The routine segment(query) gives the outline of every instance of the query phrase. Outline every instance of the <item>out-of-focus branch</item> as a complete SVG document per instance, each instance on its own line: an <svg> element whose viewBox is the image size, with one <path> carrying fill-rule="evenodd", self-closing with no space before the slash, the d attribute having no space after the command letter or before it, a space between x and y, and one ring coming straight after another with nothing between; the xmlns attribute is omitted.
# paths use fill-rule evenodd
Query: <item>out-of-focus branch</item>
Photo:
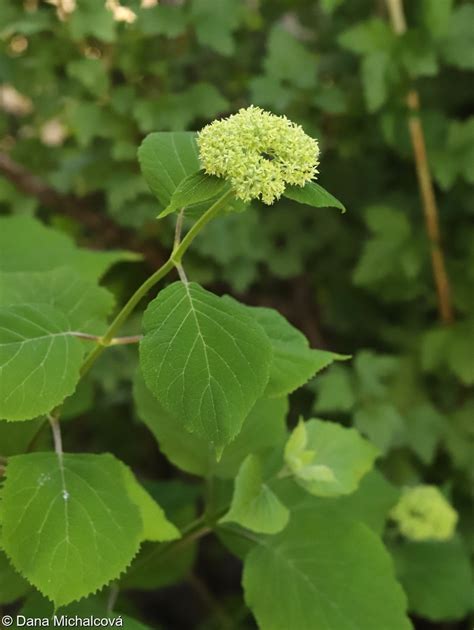
<svg viewBox="0 0 474 630"><path fill-rule="evenodd" d="M414 89L410 89L406 99L407 105L410 113L408 121L410 135L414 153L416 170L425 220L426 229L430 243L432 266L437 293L439 315L442 322L449 325L454 319L450 285L446 269L439 225L439 213L427 156L425 139L420 117L420 100L418 92ZM398 35L402 35L406 32L407 28L402 0L385 0L394 32Z"/></svg>
<svg viewBox="0 0 474 630"><path fill-rule="evenodd" d="M64 195L59 193L15 161L6 153L0 151L0 171L18 190L38 200L42 206L72 218L80 223L90 232L94 243L102 248L126 248L141 253L151 268L159 268L167 258L167 253L163 251L158 242L142 240L134 231L118 225L104 213L93 210L101 200L93 196L79 198L72 195Z"/></svg>

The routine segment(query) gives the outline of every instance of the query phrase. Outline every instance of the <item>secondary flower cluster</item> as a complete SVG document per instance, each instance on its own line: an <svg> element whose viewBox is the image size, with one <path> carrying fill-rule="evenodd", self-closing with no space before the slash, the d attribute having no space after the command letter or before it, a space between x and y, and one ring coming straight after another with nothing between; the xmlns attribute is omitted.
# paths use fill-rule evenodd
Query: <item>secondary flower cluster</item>
<svg viewBox="0 0 474 630"><path fill-rule="evenodd" d="M247 202L257 198L269 205L282 196L286 185L303 186L314 178L317 172L319 149L317 141L307 135L300 126L290 121L284 116L277 116L252 105L225 119L213 122L202 129L197 138L202 165L207 173L229 179L237 197Z"/></svg>
<svg viewBox="0 0 474 630"><path fill-rule="evenodd" d="M408 538L416 541L431 540L447 540L453 535L458 517L457 513L435 486L422 485L405 489L398 503L391 511L391 516L397 523L401 533Z"/></svg>

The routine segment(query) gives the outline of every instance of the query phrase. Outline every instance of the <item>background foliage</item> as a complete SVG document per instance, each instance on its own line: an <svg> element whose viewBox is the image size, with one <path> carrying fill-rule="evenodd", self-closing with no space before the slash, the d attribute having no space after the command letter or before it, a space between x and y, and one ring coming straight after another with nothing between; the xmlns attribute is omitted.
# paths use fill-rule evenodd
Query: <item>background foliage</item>
<svg viewBox="0 0 474 630"><path fill-rule="evenodd" d="M474 481L474 215L470 186L474 181L474 123L469 73L474 68L473 5L459 0L421 0L406 4L408 32L399 38L392 32L384 2L370 0L248 0L132 2L127 5L136 14L123 21L99 0L79 0L74 11L65 15L68 3L4 0L1 4L0 117L0 205L2 213L37 216L91 248L135 250L142 260L119 264L104 277L119 303L164 259L172 243L173 220L153 221L159 209L139 172L136 149L146 133L157 130L197 129L213 118L253 103L300 122L308 133L319 139L322 151L319 182L341 199L350 212L308 208L285 199L273 208L255 205L244 213L233 213L214 223L198 238L186 264L189 277L219 292L227 291L250 304L275 306L306 334L314 346L354 356L352 362L332 366L291 400L290 422L310 413L356 427L385 452L379 468L396 485L421 482L439 484L460 513L460 537L448 544L392 544L392 552L418 628L469 628L469 603L473 593L466 562L474 551L473 485ZM110 350L67 407L71 422L65 434L67 450L111 451L151 481L150 488L178 523L187 521L200 491L187 476L176 472L160 454L145 427L137 421L132 442L127 436L130 419L137 420L130 398L135 354L126 347ZM222 615L241 615L243 628L252 626L239 591L239 566L209 541L199 549L191 547L168 565L126 576L131 588L120 595L119 607L156 627L222 627ZM430 258L407 123L406 92L414 83L422 99L421 117L440 210L441 229L456 319L449 327L439 325ZM0 454L24 450L34 434L34 423L13 430L0 424ZM23 589L9 580L7 604ZM50 438L40 433L35 449ZM178 603L185 595L190 603L186 610ZM152 597L146 589L165 587ZM131 321L130 335L139 328Z"/></svg>

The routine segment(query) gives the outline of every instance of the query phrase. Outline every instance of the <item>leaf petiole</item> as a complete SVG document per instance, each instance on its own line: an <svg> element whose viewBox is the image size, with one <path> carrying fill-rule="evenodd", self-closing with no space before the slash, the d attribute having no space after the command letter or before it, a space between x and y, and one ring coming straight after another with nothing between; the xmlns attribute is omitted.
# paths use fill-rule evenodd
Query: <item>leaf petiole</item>
<svg viewBox="0 0 474 630"><path fill-rule="evenodd" d="M102 353L105 348L110 345L116 333L128 318L137 305L150 289L169 273L172 269L181 263L182 258L194 239L208 222L218 215L221 210L233 195L232 191L227 191L196 221L179 245L175 248L167 261L144 282L135 292L117 315L110 325L105 334L101 337L93 351L88 355L81 369L81 376L85 375Z"/></svg>

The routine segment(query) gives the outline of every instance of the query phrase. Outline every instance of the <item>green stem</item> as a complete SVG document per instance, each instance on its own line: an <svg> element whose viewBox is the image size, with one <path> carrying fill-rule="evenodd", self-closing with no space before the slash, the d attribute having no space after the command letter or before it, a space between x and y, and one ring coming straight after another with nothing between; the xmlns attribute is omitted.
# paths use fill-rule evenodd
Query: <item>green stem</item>
<svg viewBox="0 0 474 630"><path fill-rule="evenodd" d="M181 538L165 543L158 544L154 550L148 555L137 559L134 564L131 570L131 573L141 569L144 566L151 561L161 557L180 548L184 547L191 542L203 537L213 531L208 527L203 515L190 523L181 531Z"/></svg>
<svg viewBox="0 0 474 630"><path fill-rule="evenodd" d="M128 318L136 306L140 301L154 285L172 270L174 263L170 258L139 287L117 315L110 325L103 337L101 337L95 349L89 354L81 368L81 377L86 374L114 337L116 333Z"/></svg>
<svg viewBox="0 0 474 630"><path fill-rule="evenodd" d="M194 239L204 226L216 216L233 195L232 190L229 190L220 197L196 222L191 228L178 246L173 252L171 256L172 263L180 263L184 254Z"/></svg>
<svg viewBox="0 0 474 630"><path fill-rule="evenodd" d="M155 561L159 558L179 549L185 547L192 542L204 537L213 532L215 526L218 521L229 509L229 505L215 513L211 519L207 512L191 522L181 530L181 538L164 543L160 543L149 555L137 560L133 566L133 571L138 570L152 560Z"/></svg>
<svg viewBox="0 0 474 630"><path fill-rule="evenodd" d="M81 376L85 375L102 353L107 346L111 345L112 340L118 331L128 318L136 306L152 287L171 271L175 265L179 265L184 254L191 244L194 239L208 222L214 218L221 210L232 196L232 191L228 191L217 200L196 222L191 228L179 245L174 249L169 259L142 284L135 292L114 319L105 333L98 341L97 345L93 351L88 355L81 369Z"/></svg>

